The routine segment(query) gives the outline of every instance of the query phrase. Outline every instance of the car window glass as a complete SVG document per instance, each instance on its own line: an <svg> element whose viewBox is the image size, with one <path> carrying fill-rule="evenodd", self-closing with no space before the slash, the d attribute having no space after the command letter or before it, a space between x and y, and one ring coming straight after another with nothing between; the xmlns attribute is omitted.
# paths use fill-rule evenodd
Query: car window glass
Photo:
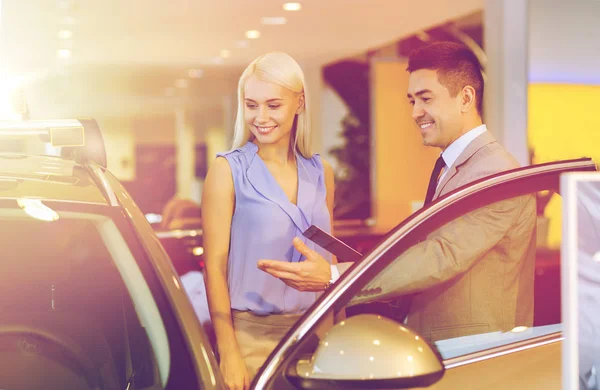
<svg viewBox="0 0 600 390"><path fill-rule="evenodd" d="M284 386L286 381L301 382L315 374L315 379L305 380L317 384L324 377L339 380L335 364L325 371L313 363L325 356L330 361L332 356L347 356L346 348L354 348L359 340L349 334L360 333L365 349L376 354L382 338L407 332L410 338L395 346L411 348L422 341L433 347L442 358L458 357L471 352L480 352L472 358L480 360L492 346L505 346L504 350L538 342L560 341L560 292L551 300L538 293L538 285L556 291L560 285L540 282L538 263L547 262L546 270L558 277L560 258L558 248L538 243L538 191L553 190L552 202L560 202L558 195L560 173L577 169L592 170L594 166L586 161L572 161L578 166L565 164L527 168L477 182L459 189L412 215L387 234L374 249L347 270L328 292L321 296L313 307L290 333L291 338L282 340L261 372L256 383L265 386ZM398 272L398 279L391 278L394 265L409 253L414 253L414 247L425 242L432 235L449 237L438 232L445 227L450 227L447 233L460 237L458 244L472 251L469 244L488 241L474 239L478 236L495 237L498 242L513 238L512 243L526 243L525 261L516 261L512 268L516 277L511 283L526 277L529 294L512 306L515 312L520 311L520 317L506 322L500 330L480 332L475 322L466 328L472 333L460 336L439 334L456 332L461 326L436 329L425 337L400 324L406 318L400 314L403 296L417 294L422 290L410 291L405 274ZM378 333L374 320L390 321L382 317L391 318L395 329L390 333ZM464 234L465 228L487 219L485 233L473 228L473 235ZM494 249L508 269L510 264L510 251L499 248ZM369 362L377 361L375 355L367 355L369 360L357 375L369 377ZM414 264L436 266L432 258L419 257ZM510 226L503 235L502 226L506 219L519 224ZM489 284L504 286L498 277L489 278ZM455 282L462 276L458 274L439 284ZM465 266L465 256L456 257L458 266ZM471 347L468 351L455 348L460 342ZM422 271L415 267L401 271L415 274ZM479 308L461 301L458 308ZM539 308L548 308L549 315L541 317ZM327 324L325 318L335 318L334 328ZM512 339L492 338L495 333ZM479 261L464 268L470 272ZM370 322L374 323L370 331L363 328ZM360 360L349 360L351 364L360 366ZM415 356L406 355L407 361L414 361ZM432 333L439 338L432 344ZM330 336L335 338L335 347L330 341ZM397 377L402 382L411 377ZM422 291L436 287L427 285ZM466 355L462 361L470 363ZM385 277L388 282L384 291ZM462 225L462 231L455 228Z"/></svg>
<svg viewBox="0 0 600 390"><path fill-rule="evenodd" d="M117 197L129 216L138 234L139 238L143 243L150 256L157 261L170 263L170 259L161 244L152 227L142 212L137 206L131 196L115 177L110 172L106 171L104 173L113 190L117 191Z"/></svg>
<svg viewBox="0 0 600 390"><path fill-rule="evenodd" d="M171 260L161 244L153 229L130 195L115 177L109 171L103 171L107 181L114 191L122 210L127 217L124 224L120 228L129 230L128 239L136 244L131 244L137 260L156 300L167 330L171 360L168 388L194 387L201 386L203 377L208 381L214 380L211 373L213 369L217 364L214 358L196 354L188 339L193 333L195 340L194 348L204 349L208 343L202 336L200 323L188 320L183 312L189 309L190 318L196 319L193 308L180 288L180 281L172 266ZM198 375L196 369L205 370L206 376ZM172 283L169 287L164 283Z"/></svg>
<svg viewBox="0 0 600 390"><path fill-rule="evenodd" d="M524 195L482 205L468 212L458 213L432 231L411 237L411 241L405 241L401 250L395 254L392 262L380 271L352 300L345 313L349 316L365 313L376 313L406 324L410 328L436 344L441 355L446 359L537 336L560 331L559 248L549 246L547 220L544 216L544 207L536 207L548 192L532 192Z"/></svg>
<svg viewBox="0 0 600 390"><path fill-rule="evenodd" d="M51 222L41 221L30 217L18 210L0 209L0 245L3 249L0 264L0 337L0 355L4 355L0 376L0 388L35 386L43 374L48 388L126 388L134 382L136 388L161 388L166 381L160 372L168 372L169 353L166 333L155 303L142 275L117 228L109 218L90 214L61 212L58 220Z"/></svg>

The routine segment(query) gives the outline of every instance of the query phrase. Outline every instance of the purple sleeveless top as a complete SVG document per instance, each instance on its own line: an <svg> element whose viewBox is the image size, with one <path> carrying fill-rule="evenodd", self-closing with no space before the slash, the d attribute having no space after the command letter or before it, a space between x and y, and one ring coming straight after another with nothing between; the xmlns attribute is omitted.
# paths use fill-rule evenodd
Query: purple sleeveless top
<svg viewBox="0 0 600 390"><path fill-rule="evenodd" d="M331 254L304 237L301 233L313 224L327 232L331 232L330 214L326 204L326 190L323 166L319 155L314 155L308 160L297 154L298 178L298 188L297 205L291 203L284 192L257 153L259 147L251 141L242 147L232 151L217 154L226 158L231 168L235 192L235 211L232 219L228 265L228 285L232 309L251 312L258 315L281 314L301 314L313 304L317 297L316 292L300 292L286 285L280 280L258 269L257 262L261 259L281 260L291 262L303 261L301 254L294 249L292 243L293 237L299 237L311 248L331 262Z"/></svg>

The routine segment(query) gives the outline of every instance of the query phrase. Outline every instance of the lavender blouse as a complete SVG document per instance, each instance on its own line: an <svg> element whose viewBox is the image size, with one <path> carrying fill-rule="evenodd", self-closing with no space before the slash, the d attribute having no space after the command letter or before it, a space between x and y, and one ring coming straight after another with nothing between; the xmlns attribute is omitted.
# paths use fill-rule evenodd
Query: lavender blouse
<svg viewBox="0 0 600 390"><path fill-rule="evenodd" d="M231 168L235 193L235 211L232 219L228 265L228 284L232 309L251 312L258 315L303 313L317 298L317 292L300 292L286 285L280 280L258 269L257 262L262 259L284 260L290 262L296 262L305 260L295 249L292 244L293 237L300 237L310 249L315 250L331 263L331 254L301 235L312 223L327 232L331 231L330 214L326 204L326 191L323 164L318 154L306 159L297 154L298 180L297 205L291 203L258 154L258 146L251 141L242 147L232 151L218 155L226 158Z"/></svg>

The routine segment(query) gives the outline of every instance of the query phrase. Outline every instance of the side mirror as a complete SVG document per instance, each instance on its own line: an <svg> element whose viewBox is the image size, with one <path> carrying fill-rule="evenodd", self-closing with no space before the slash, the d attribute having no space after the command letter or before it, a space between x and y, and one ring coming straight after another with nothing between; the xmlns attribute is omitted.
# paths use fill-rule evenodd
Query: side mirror
<svg viewBox="0 0 600 390"><path fill-rule="evenodd" d="M445 370L441 357L428 341L406 327L388 318L371 314L365 314L352 317L335 325L325 336L310 359L301 359L291 366L286 375L287 379L296 386L305 389L333 388L348 389L376 389L426 387L438 381L443 375Z"/></svg>

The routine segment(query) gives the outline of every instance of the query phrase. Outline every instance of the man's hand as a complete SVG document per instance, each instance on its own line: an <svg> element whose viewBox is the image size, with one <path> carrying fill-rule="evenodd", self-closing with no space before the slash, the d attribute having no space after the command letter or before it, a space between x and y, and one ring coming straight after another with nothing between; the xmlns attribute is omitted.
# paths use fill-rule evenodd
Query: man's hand
<svg viewBox="0 0 600 390"><path fill-rule="evenodd" d="M294 248L305 257L304 261L293 263L284 261L260 259L258 263L258 268L280 279L289 286L300 291L323 291L327 286L331 278L331 271L330 264L321 256L316 252L310 249L297 237L293 241Z"/></svg>

